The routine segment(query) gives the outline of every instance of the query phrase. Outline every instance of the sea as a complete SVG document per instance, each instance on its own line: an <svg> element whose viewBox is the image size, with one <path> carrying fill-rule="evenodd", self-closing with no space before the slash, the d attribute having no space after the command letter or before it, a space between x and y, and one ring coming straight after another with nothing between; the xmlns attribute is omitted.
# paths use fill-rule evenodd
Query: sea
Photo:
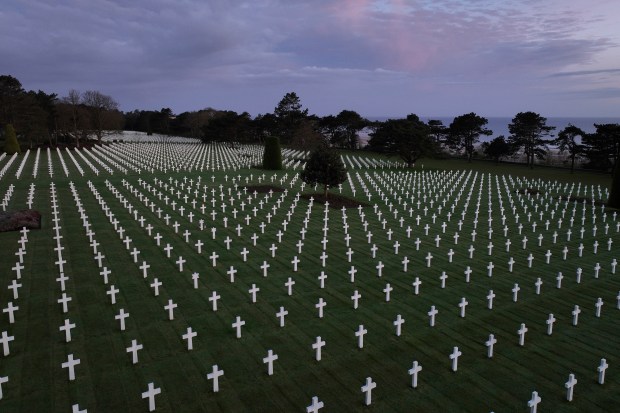
<svg viewBox="0 0 620 413"><path fill-rule="evenodd" d="M553 138L562 130L567 126L571 124L580 128L587 133L591 133L595 132L595 128L594 124L620 123L620 117L548 117L546 123L550 126L555 126L556 128L548 138ZM512 121L512 117L489 117L486 127L493 132L490 136L480 136L480 142L490 141L494 138L502 135L507 138L510 134L508 126ZM454 117L436 116L421 116L420 119L427 123L430 119L441 120L447 128L454 119ZM384 121L388 119L395 119L399 117L369 117L368 120L379 121ZM363 145L369 137L367 135L369 131L363 131L367 133L360 133L360 139Z"/></svg>

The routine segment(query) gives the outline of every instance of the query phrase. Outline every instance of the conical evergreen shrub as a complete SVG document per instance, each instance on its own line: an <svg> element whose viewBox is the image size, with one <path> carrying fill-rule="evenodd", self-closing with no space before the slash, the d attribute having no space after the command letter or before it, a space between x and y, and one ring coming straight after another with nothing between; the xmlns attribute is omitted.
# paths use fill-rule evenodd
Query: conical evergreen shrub
<svg viewBox="0 0 620 413"><path fill-rule="evenodd" d="M21 153L21 149L14 130L12 124L7 124L5 127L5 146L4 150L8 155L12 155L16 153Z"/></svg>
<svg viewBox="0 0 620 413"><path fill-rule="evenodd" d="M263 169L272 170L282 170L282 157L279 139L276 137L268 137L265 141L265 146L263 158Z"/></svg>

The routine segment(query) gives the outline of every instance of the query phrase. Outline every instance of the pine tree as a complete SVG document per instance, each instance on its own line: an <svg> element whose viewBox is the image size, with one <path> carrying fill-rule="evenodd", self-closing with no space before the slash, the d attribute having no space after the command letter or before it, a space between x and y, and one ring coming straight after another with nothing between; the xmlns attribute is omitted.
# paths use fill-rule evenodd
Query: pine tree
<svg viewBox="0 0 620 413"><path fill-rule="evenodd" d="M327 198L328 194L328 187L340 184L346 180L346 169L338 153L323 145L312 152L306 165L300 176L303 181L309 185L322 184L324 189L324 197Z"/></svg>
<svg viewBox="0 0 620 413"><path fill-rule="evenodd" d="M282 170L282 157L279 139L276 137L269 137L265 139L265 147L263 157L263 169L272 170Z"/></svg>
<svg viewBox="0 0 620 413"><path fill-rule="evenodd" d="M12 124L6 124L5 129L5 146L4 150L8 155L12 155L16 153L21 153L21 149L16 137L15 131Z"/></svg>

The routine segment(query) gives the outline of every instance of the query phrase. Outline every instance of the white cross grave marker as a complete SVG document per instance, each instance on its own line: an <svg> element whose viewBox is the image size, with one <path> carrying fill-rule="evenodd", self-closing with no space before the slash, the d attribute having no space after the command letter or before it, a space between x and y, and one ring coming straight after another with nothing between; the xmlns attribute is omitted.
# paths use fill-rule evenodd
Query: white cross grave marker
<svg viewBox="0 0 620 413"><path fill-rule="evenodd" d="M197 337L197 332L193 331L191 327L188 327L187 330L186 334L182 334L182 338L187 341L187 346L188 350L193 350L193 338Z"/></svg>
<svg viewBox="0 0 620 413"><path fill-rule="evenodd" d="M285 325L284 318L287 314L288 316L288 311L284 309L285 308L281 306L279 310L280 311L276 313L276 318L277 316L280 320L280 327L284 327Z"/></svg>
<svg viewBox="0 0 620 413"><path fill-rule="evenodd" d="M608 367L608 365L606 361L606 359L602 358L600 362L600 364L597 368L598 374L599 372L598 379L598 383L602 385L603 383L604 385L605 377L605 372Z"/></svg>
<svg viewBox="0 0 620 413"><path fill-rule="evenodd" d="M324 404L321 400L320 402L317 396L313 396L312 399L312 403L311 405L306 407L306 412L309 413L319 413L319 410L324 407Z"/></svg>
<svg viewBox="0 0 620 413"><path fill-rule="evenodd" d="M494 346L497 342L497 340L494 335L495 334L490 334L488 340L484 343L487 347L487 357L492 359L494 350Z"/></svg>
<svg viewBox="0 0 620 413"><path fill-rule="evenodd" d="M169 298L168 303L165 307L164 305L164 309L168 311L169 319L169 320L173 320L174 318L174 309L178 307L179 306L175 303L174 303L172 299L170 299Z"/></svg>
<svg viewBox="0 0 620 413"><path fill-rule="evenodd" d="M462 354L462 352L457 348L459 347L454 347L452 352L449 357L452 361L452 363L451 368L453 372L456 372L458 368L458 359Z"/></svg>
<svg viewBox="0 0 620 413"><path fill-rule="evenodd" d="M519 330L517 331L519 335L519 344L520 346L524 346L525 333L529 330L528 329L525 325L526 324L522 323Z"/></svg>
<svg viewBox="0 0 620 413"><path fill-rule="evenodd" d="M244 320L241 320L240 316L236 316L236 320L232 325L233 328L236 329L236 338L241 338L241 327L246 324Z"/></svg>
<svg viewBox="0 0 620 413"><path fill-rule="evenodd" d="M367 331L362 324L360 324L357 331L355 332L355 336L358 337L358 348L363 348L364 344L364 335L367 334Z"/></svg>
<svg viewBox="0 0 620 413"><path fill-rule="evenodd" d="M219 392L219 377L220 377L224 375L224 370L219 370L218 365L213 365L212 368L212 372L207 374L207 379L209 380L213 380L213 392Z"/></svg>
<svg viewBox="0 0 620 413"><path fill-rule="evenodd" d="M438 311L435 307L434 304L432 307L431 305L431 309L428 313L429 318L430 316L430 326L433 327L435 326L435 318L438 313Z"/></svg>
<svg viewBox="0 0 620 413"><path fill-rule="evenodd" d="M74 359L73 354L69 354L67 362L63 362L61 365L62 368L68 368L69 370L69 380L71 381L75 380L75 366L79 365L80 363L80 359Z"/></svg>
<svg viewBox="0 0 620 413"><path fill-rule="evenodd" d="M2 344L3 350L3 355L7 357L10 353L9 348L9 343L10 341L14 341L14 336L9 336L7 332L8 331L3 331L1 336L0 339L0 344Z"/></svg>
<svg viewBox="0 0 620 413"><path fill-rule="evenodd" d="M277 354L273 354L273 352L270 348L267 355L264 359L263 357L263 363L266 363L268 366L268 374L269 376L273 375L273 362L279 359Z"/></svg>
<svg viewBox="0 0 620 413"><path fill-rule="evenodd" d="M411 369L408 370L408 373L412 376L412 380L411 387L413 388L417 388L418 377L418 373L422 370L422 366L417 362L419 361L414 361Z"/></svg>
<svg viewBox="0 0 620 413"><path fill-rule="evenodd" d="M132 340L131 346L126 348L126 352L128 353L132 353L132 364L137 364L138 362L138 351L143 349L143 345L137 343L137 340L133 339L135 340Z"/></svg>
<svg viewBox="0 0 620 413"><path fill-rule="evenodd" d="M540 403L542 399L541 399L536 391L534 391L533 390L531 399L528 402L528 407L530 407L530 413L536 413L538 404Z"/></svg>
<svg viewBox="0 0 620 413"><path fill-rule="evenodd" d="M556 321L555 317L554 317L553 313L550 313L548 318L546 322L547 326L547 333L548 335L552 335L554 322Z"/></svg>
<svg viewBox="0 0 620 413"><path fill-rule="evenodd" d="M365 385L361 387L361 391L366 394L365 395L365 405L368 405L367 406L371 404L372 396L372 390L376 387L376 383L372 381L371 377L367 377L366 380Z"/></svg>
<svg viewBox="0 0 620 413"><path fill-rule="evenodd" d="M312 348L317 351L316 352L315 357L317 361L321 361L321 350L324 345L325 347L326 342L319 336L316 337L316 342L312 344Z"/></svg>
<svg viewBox="0 0 620 413"><path fill-rule="evenodd" d="M155 389L153 381L148 384L148 389L147 391L142 393L142 397L143 399L148 398L149 400L149 411L154 411L155 409L155 396L161 393L161 388L156 388Z"/></svg>
<svg viewBox="0 0 620 413"><path fill-rule="evenodd" d="M65 319L65 324L59 327L59 331L64 331L65 333L65 339L67 343L72 341L71 340L71 329L75 328L76 324L75 323L71 323L69 319Z"/></svg>
<svg viewBox="0 0 620 413"><path fill-rule="evenodd" d="M567 389L567 395L566 397L569 402L572 401L573 397L574 387L577 383L578 382L575 378L574 373L570 373L568 381L564 384Z"/></svg>
<svg viewBox="0 0 620 413"><path fill-rule="evenodd" d="M398 314L396 319L393 323L396 328L396 335L399 336L401 335L401 331L402 325L403 324L405 323L405 319L402 318L401 314Z"/></svg>

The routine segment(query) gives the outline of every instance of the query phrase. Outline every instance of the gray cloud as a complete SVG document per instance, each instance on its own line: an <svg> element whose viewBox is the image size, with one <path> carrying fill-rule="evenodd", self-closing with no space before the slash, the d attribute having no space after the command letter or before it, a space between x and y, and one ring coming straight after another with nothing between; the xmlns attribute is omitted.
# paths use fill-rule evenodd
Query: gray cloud
<svg viewBox="0 0 620 413"><path fill-rule="evenodd" d="M588 70L575 71L565 72L560 72L549 75L549 77L564 77L581 76L585 76L601 74L620 74L620 68L616 68L612 69Z"/></svg>
<svg viewBox="0 0 620 413"><path fill-rule="evenodd" d="M114 96L125 109L171 106L180 111L208 106L237 108L255 113L272 109L283 92L303 89L308 100L327 107L326 95L339 104L363 107L367 110L385 113L387 100L390 108L405 107L416 99L441 109L438 97L450 99L449 92L462 94L451 99L495 110L498 103L483 101L498 98L488 90L474 91L475 87L502 88L507 92L523 94L523 84L534 84L552 76L563 89L562 79L591 74L616 74L620 69L588 68L598 55L614 49L620 38L609 38L607 33L595 34L591 27L608 22L610 17L590 17L568 6L548 6L532 0L517 0L513 2L444 0L434 1L266 0L247 1L235 0L88 0L23 1L7 0L0 11L0 72L14 75L28 88L38 88L64 94L70 89L99 89ZM584 67L588 69L562 72L567 67ZM469 84L469 89L444 89Z"/></svg>

